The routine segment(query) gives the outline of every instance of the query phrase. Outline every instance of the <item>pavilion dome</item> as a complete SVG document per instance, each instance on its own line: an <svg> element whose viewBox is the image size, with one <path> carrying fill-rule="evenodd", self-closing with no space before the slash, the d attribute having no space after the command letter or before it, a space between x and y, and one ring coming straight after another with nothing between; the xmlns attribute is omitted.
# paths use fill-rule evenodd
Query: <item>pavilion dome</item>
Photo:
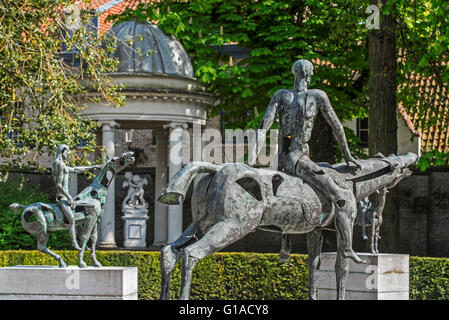
<svg viewBox="0 0 449 320"><path fill-rule="evenodd" d="M177 39L162 32L157 26L146 21L144 22L133 19L113 26L109 32L117 38L116 47L113 56L119 59L119 66L115 73L141 73L164 74L185 77L194 77L193 68L190 59L181 43Z"/></svg>

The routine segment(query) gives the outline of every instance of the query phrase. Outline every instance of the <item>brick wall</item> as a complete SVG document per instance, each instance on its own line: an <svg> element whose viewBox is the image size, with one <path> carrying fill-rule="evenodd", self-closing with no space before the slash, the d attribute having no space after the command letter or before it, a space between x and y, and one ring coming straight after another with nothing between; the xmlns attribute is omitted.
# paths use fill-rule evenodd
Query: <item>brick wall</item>
<svg viewBox="0 0 449 320"><path fill-rule="evenodd" d="M449 181L449 169L441 169L441 171L433 170L425 174L416 174L409 177L403 181L398 185L400 194L400 236L401 252L406 252L412 255L442 257L449 257L449 189L446 182Z"/></svg>

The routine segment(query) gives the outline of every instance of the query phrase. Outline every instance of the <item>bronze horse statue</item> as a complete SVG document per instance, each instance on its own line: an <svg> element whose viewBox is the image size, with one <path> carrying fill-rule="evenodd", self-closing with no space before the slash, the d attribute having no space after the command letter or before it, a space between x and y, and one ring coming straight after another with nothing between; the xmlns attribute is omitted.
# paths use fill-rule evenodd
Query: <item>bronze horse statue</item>
<svg viewBox="0 0 449 320"><path fill-rule="evenodd" d="M317 272L319 267L322 242L321 231L334 221L335 213L334 204L320 191L300 178L277 171L252 168L246 164L234 163L219 165L203 162L191 162L171 178L167 186L157 200L167 205L179 205L184 199L190 184L200 174L204 174L195 185L192 195L192 223L178 239L163 248L161 254L161 270L162 274L161 299L168 299L170 275L178 261L182 259L181 299L189 299L193 269L198 261L211 254L220 250L244 237L256 228L281 233L285 236L291 234L307 234L309 278L309 299L317 299ZM338 183L346 184L352 189L356 199L360 200L381 189L394 187L400 180L411 174L410 167L416 164L418 156L412 153L401 156L391 155L387 157L380 155L376 158L359 161L362 169L356 170L356 166L344 164L331 165L322 163L321 167L334 177ZM344 299L346 278L349 272L349 258L343 257L342 249L337 245L336 275L337 281L337 299ZM199 230L204 234L199 240L194 241Z"/></svg>
<svg viewBox="0 0 449 320"><path fill-rule="evenodd" d="M110 183L117 173L135 161L133 152L127 152L118 157L107 159L101 170L95 180L74 198L74 211L81 249L78 253L78 261L80 269L88 266L83 260L83 256L87 247L87 243L90 237L91 243L91 257L96 267L102 267L101 263L96 259L95 250L99 224L104 211L103 208ZM58 261L59 267L64 268L68 266L61 256L53 252L47 247L47 243L50 232L62 230L68 230L69 226L62 212L57 204L49 204L38 202L25 206L20 204L14 203L9 206L15 212L21 212L21 219L23 228L29 233L37 237L37 248L40 252L47 253Z"/></svg>

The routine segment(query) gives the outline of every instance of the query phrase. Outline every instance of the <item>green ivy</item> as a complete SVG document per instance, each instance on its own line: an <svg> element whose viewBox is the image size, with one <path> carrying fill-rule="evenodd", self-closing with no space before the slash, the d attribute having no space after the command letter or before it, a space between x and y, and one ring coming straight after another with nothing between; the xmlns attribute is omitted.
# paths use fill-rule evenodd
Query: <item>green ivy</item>
<svg viewBox="0 0 449 320"><path fill-rule="evenodd" d="M421 156L418 162L417 167L419 170L423 172L427 170L428 168L433 167L445 166L449 165L449 152L444 152L446 153L441 152L437 149L428 152L424 152Z"/></svg>

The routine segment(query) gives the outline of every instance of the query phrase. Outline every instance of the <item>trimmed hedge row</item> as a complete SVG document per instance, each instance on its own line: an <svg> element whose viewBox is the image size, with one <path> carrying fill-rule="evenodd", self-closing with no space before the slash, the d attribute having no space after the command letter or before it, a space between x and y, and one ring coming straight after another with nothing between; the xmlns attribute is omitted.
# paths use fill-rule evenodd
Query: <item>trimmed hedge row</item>
<svg viewBox="0 0 449 320"><path fill-rule="evenodd" d="M416 300L449 300L449 258L414 257L410 257L410 298Z"/></svg>
<svg viewBox="0 0 449 320"><path fill-rule="evenodd" d="M288 263L280 262L277 254L233 253L217 253L200 261L194 271L192 283L191 299L224 299L228 300L241 299L307 299L308 285L307 256L294 254ZM414 300L429 299L449 299L449 258L432 258L410 257L410 299ZM121 251L98 251L97 258L106 266L138 266L138 275L139 299L158 299L160 292L160 275L159 252ZM36 251L13 250L15 251L0 251L0 266L25 265L56 265L56 261L49 256ZM180 285L180 270L179 263L173 274L170 286L171 298L175 299L179 293ZM56 251L71 265L77 265L76 251ZM92 264L91 260L86 253L86 263Z"/></svg>
<svg viewBox="0 0 449 320"><path fill-rule="evenodd" d="M241 299L306 299L308 291L308 276L306 256L302 255L293 255L289 263L281 263L277 254L229 253L217 253L201 260L194 269L191 294L191 299L224 299L228 300ZM138 299L159 299L161 281L159 252L123 251L97 251L97 258L105 266L138 266ZM36 251L18 250L0 251L0 266L27 265L57 265L56 261L48 255ZM176 299L179 294L181 273L179 263L173 273L170 288L171 299ZM76 251L62 251L54 250L70 265L78 265ZM86 263L92 265L90 257L86 253L85 258Z"/></svg>

